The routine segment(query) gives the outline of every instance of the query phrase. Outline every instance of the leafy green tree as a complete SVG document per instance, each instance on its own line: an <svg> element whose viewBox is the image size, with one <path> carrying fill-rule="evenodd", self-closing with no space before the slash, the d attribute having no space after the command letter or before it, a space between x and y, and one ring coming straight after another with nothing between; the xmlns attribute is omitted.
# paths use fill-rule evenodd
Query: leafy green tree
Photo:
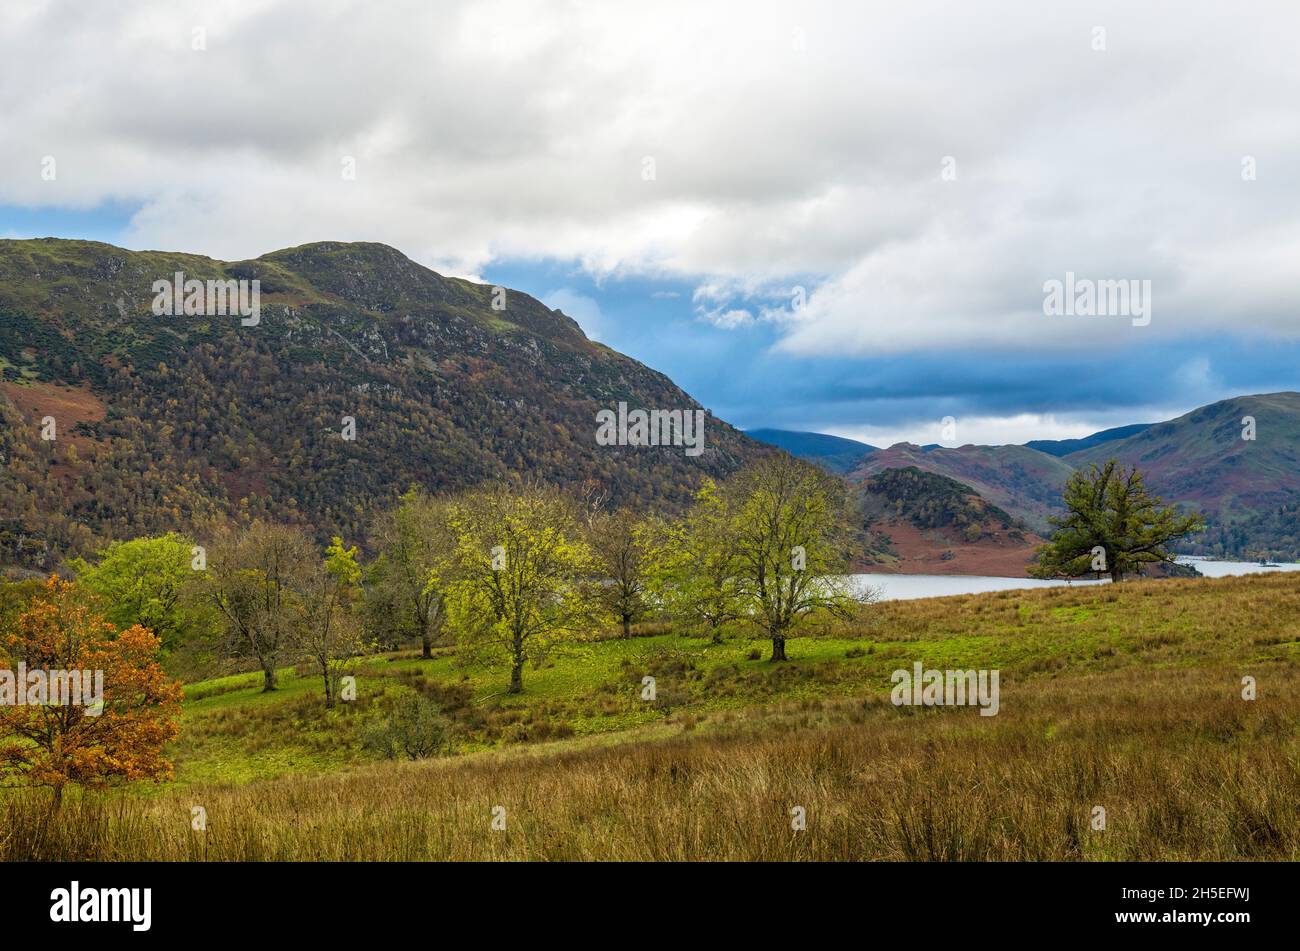
<svg viewBox="0 0 1300 951"><path fill-rule="evenodd" d="M1064 501L1068 514L1050 519L1055 531L1049 541L1038 549L1038 563L1030 568L1034 577L1078 577L1092 572L1107 573L1116 582L1152 563L1173 562L1175 555L1168 549L1172 543L1202 529L1204 521L1199 514L1182 515L1176 508L1164 507L1160 499L1148 492L1138 467L1127 468L1112 459L1100 467L1092 465L1088 471L1077 470L1065 484Z"/></svg>
<svg viewBox="0 0 1300 951"><path fill-rule="evenodd" d="M419 488L411 487L394 508L380 516L375 526L374 540L380 554L372 569L368 611L370 618L393 623L401 634L410 632L420 639L423 658L431 658L434 641L442 631L446 617L445 600L448 575L455 553L455 540L451 531L447 502L431 497Z"/></svg>
<svg viewBox="0 0 1300 951"><path fill-rule="evenodd" d="M333 707L338 697L340 680L346 674L349 661L362 651L361 629L355 607L359 600L362 571L357 559L357 547L346 548L339 536L334 536L323 560L306 569L298 580L295 602L294 643L322 676L327 707Z"/></svg>
<svg viewBox="0 0 1300 951"><path fill-rule="evenodd" d="M631 637L631 624L644 616L649 606L647 599L648 547L647 524L627 508L607 513L596 514L589 522L589 539L602 579L595 591L608 612L620 621L624 638Z"/></svg>
<svg viewBox="0 0 1300 951"><path fill-rule="evenodd" d="M785 641L814 620L827 617L852 618L860 604L873 600L874 592L855 589L843 574L848 571L852 521L843 484L820 470L785 454L770 457L740 473L727 487L734 516L732 522L736 547L737 575L745 613L760 626L772 643L771 662L786 661Z"/></svg>
<svg viewBox="0 0 1300 951"><path fill-rule="evenodd" d="M744 591L739 576L740 562L734 515L727 505L731 498L719 492L717 484L707 478L696 492L693 505L682 518L656 527L649 553L649 592L675 622L685 628L704 628L713 643L721 643L723 625L745 617Z"/></svg>
<svg viewBox="0 0 1300 951"><path fill-rule="evenodd" d="M121 629L137 624L152 631L160 640L165 652L173 651L188 634L206 633L212 625L211 613L183 595L198 580L193 541L179 534L170 533L159 537L145 537L112 543L102 550L93 564L79 557L69 561L83 587L99 596L103 602L105 619Z"/></svg>
<svg viewBox="0 0 1300 951"><path fill-rule="evenodd" d="M513 488L502 486L475 491L456 500L451 508L451 523L457 538L455 575L449 590L450 615L466 657L505 662L511 670L509 693L522 693L525 661L539 662L555 644L584 636L603 619L599 602L590 589L590 579L600 568L585 538L572 501L546 487Z"/></svg>
<svg viewBox="0 0 1300 951"><path fill-rule="evenodd" d="M24 612L35 598L44 591L46 584L45 580L40 578L29 578L24 580L14 581L0 580L0 632L10 629L20 614Z"/></svg>

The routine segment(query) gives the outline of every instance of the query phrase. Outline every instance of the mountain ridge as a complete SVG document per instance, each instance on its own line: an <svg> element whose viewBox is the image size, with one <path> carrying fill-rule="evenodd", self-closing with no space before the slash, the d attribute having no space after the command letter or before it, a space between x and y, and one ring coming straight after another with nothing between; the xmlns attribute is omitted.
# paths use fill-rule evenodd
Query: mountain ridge
<svg viewBox="0 0 1300 951"><path fill-rule="evenodd" d="M744 431L750 437L785 450L793 455L812 461L835 473L842 474L851 470L863 456L879 451L877 447L855 440L823 433L769 428L757 428Z"/></svg>
<svg viewBox="0 0 1300 951"><path fill-rule="evenodd" d="M1104 443L1133 436L1155 424L1148 423L1138 423L1102 430L1085 437L1074 439L1052 440L1047 439L1031 440L1022 445L1060 457Z"/></svg>
<svg viewBox="0 0 1300 951"><path fill-rule="evenodd" d="M1060 457L1024 445L943 447L927 451L913 444L900 443L866 457L848 476L858 484L885 470L912 466L962 482L1039 533L1049 530L1048 518L1061 512L1060 490L1073 471L1112 459L1142 469L1148 486L1166 502L1199 511L1207 516L1208 530L1185 543L1188 552L1219 556L1300 558L1300 392L1282 391L1232 397L1196 408L1172 420L1148 425L1125 437L1109 439ZM1254 439L1243 438L1246 418L1255 420Z"/></svg>
<svg viewBox="0 0 1300 951"><path fill-rule="evenodd" d="M523 292L444 277L385 245L320 241L233 263L185 253L131 251L96 242L38 239L0 242L0 561L41 568L59 553L80 552L109 538L168 531L220 514L311 523L320 533L362 538L370 513L416 482L434 491L464 488L487 480L525 478L600 489L615 503L681 505L702 477L722 478L772 450L709 414L703 455L689 459L678 447L596 446L596 412L622 402L646 408L704 410L667 376L586 337L575 321ZM236 316L155 316L153 282L172 280L176 270L195 280L260 280L261 321L246 328ZM41 439L41 420L55 418L56 439ZM343 436L351 418L356 439Z"/></svg>

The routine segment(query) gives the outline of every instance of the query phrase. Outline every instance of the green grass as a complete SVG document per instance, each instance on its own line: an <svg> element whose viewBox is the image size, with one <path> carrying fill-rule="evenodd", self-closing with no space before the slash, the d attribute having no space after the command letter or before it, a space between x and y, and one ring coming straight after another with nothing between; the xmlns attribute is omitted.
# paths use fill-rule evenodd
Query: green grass
<svg viewBox="0 0 1300 951"><path fill-rule="evenodd" d="M768 705L888 695L892 672L918 661L928 668L998 668L1005 690L1026 679L1138 669L1192 668L1230 663L1262 669L1294 666L1300 658L1300 613L1292 579L1279 575L1232 579L1135 582L1116 590L1109 587L1003 592L879 605L860 622L839 625L788 643L789 664L771 665L768 643L733 631L722 645L671 633L589 641L555 651L539 668L527 667L523 695L506 695L507 673L502 669L462 665L454 650L442 649L429 661L407 652L370 658L356 665L358 699L326 711L319 679L284 668L276 691L263 694L261 673L240 674L187 685L180 738L172 745L177 784L220 781L238 783L296 773L318 773L369 762L359 742L359 728L385 696L403 687L421 690L440 703L454 723L457 751L465 754L545 741L608 739L649 729L703 723ZM660 703L641 700L641 677L654 674Z"/></svg>

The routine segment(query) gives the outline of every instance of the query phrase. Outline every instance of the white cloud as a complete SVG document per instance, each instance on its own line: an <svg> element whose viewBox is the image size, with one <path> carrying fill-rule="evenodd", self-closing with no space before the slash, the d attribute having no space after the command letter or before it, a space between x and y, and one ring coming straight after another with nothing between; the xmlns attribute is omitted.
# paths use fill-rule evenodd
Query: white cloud
<svg viewBox="0 0 1300 951"><path fill-rule="evenodd" d="M748 325L754 323L754 316L746 309L732 309L716 308L714 309L701 309L697 311L701 319L720 328L729 329Z"/></svg>
<svg viewBox="0 0 1300 951"><path fill-rule="evenodd" d="M775 319L786 351L804 354L884 353L957 348L1092 350L1211 333L1299 335L1300 271L1293 266L1300 248L1300 74L1292 67L1300 9L1286 1L1249 3L1250 15L1227 16L1210 0L1138 8L1126 2L917 2L892 8L831 2L599 4L591 3L246 0L225 3L11 4L0 39L0 203L87 208L108 199L142 204L126 236L131 246L181 249L234 259L321 239L382 240L447 273L476 274L501 257L578 259L592 274L637 273L689 280L718 293L695 301L704 318L726 328ZM1070 271L1086 277L1152 280L1152 323L1042 317L1042 283ZM788 315L773 296L794 282L808 283L808 306ZM40 179L43 156L57 157L57 180ZM1091 49L1094 25L1107 27L1107 51ZM1242 157L1256 162L1258 180L1242 181ZM356 158L356 181L341 178L344 156ZM194 28L206 29L206 51L191 49ZM942 179L944 157L955 158L956 180Z"/></svg>
<svg viewBox="0 0 1300 951"><path fill-rule="evenodd" d="M830 434L855 439L883 448L902 442L924 445L936 444L951 447L969 444L984 445L1022 444L1033 439L1058 439L1081 438L1108 427L1081 421L1064 421L1050 414L1025 413L1005 417L987 416L955 418L955 439L944 439L944 420L938 418L901 427L832 427L826 430Z"/></svg>

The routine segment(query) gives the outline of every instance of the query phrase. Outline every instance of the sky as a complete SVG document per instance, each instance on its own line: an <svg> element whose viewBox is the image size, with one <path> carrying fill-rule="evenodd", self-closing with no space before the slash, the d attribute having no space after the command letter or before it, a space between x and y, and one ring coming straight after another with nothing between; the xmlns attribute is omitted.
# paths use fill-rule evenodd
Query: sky
<svg viewBox="0 0 1300 951"><path fill-rule="evenodd" d="M1132 2L686 3L280 0L95 4L7 0L0 22L0 238L75 237L238 260L321 239L383 241L437 271L523 290L574 317L589 335L666 373L711 411L738 426L815 430L871 442L1001 443L1080 436L1111 426L1165 419L1226 396L1300 388L1300 59L1294 54L1300 7L1292 2ZM1108 313L1049 312L1050 283L1120 282L1133 293L1128 310L1112 297ZM956 438L940 438L945 416L955 419Z"/></svg>

